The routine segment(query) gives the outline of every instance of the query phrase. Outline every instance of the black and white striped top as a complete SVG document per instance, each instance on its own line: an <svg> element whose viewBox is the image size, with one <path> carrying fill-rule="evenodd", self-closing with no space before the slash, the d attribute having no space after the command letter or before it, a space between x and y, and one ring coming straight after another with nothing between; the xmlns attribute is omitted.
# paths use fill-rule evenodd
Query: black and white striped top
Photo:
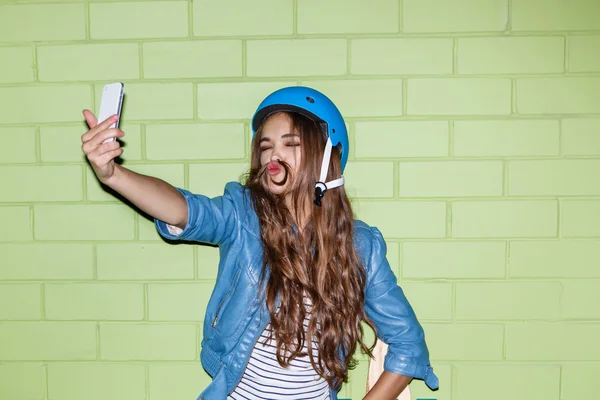
<svg viewBox="0 0 600 400"><path fill-rule="evenodd" d="M281 367L277 361L276 354L275 339L270 340L264 344L272 329L270 322L254 347L245 371L238 385L228 397L228 400L271 400L275 399L304 400L330 400L330 393L327 381L317 374L311 364L308 355L294 359L287 368ZM307 309L307 314L304 323L304 329L307 329L309 320L310 300L305 296L305 305ZM313 342L313 357L317 359L316 343ZM303 353L309 353L306 343L303 348Z"/></svg>

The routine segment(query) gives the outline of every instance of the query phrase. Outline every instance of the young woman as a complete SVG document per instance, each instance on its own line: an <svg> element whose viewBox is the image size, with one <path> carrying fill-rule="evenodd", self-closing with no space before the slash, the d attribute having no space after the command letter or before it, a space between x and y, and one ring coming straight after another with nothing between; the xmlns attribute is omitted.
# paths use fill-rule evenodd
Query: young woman
<svg viewBox="0 0 600 400"><path fill-rule="evenodd" d="M158 231L164 238L214 244L220 246L220 259L216 284L206 310L201 357L202 365L214 380L200 395L199 399L335 399L343 382L347 382L348 371L356 365L355 352L359 349L369 355L374 343L366 343L363 326L374 330L378 338L389 345L384 372L364 399L395 399L413 378L423 379L432 390L438 387L438 380L432 370L422 328L396 280L386 258L386 244L379 230L353 218L352 209L345 192L343 173L349 155L349 143L344 120L336 107L324 94L307 87L287 87L274 92L261 103L252 119L253 138L250 170L243 184L227 182L223 195L211 198L172 186L164 181L132 172L113 162L122 152L118 141L103 143L105 139L125 135L119 129L107 129L114 119L98 124L91 111L83 111L91 130L82 136L83 149L99 180L119 193L155 219Z"/></svg>

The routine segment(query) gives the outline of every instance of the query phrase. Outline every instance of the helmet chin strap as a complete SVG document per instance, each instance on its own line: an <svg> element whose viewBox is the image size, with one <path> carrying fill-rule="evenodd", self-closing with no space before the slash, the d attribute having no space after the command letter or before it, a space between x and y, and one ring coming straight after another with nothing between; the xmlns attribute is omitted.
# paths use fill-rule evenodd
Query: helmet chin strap
<svg viewBox="0 0 600 400"><path fill-rule="evenodd" d="M344 185L344 178L343 176L337 179L327 182L325 182L327 176L331 153L333 145L329 137L327 140L321 167L320 180L316 183L315 188L315 197L314 204L320 207L322 198L323 198L325 193L328 189L332 189Z"/></svg>

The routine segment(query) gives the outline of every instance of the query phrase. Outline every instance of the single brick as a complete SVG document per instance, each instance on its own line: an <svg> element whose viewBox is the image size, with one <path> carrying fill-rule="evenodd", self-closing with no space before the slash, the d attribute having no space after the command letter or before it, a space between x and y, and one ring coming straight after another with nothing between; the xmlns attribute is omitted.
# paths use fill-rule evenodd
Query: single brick
<svg viewBox="0 0 600 400"><path fill-rule="evenodd" d="M402 277L410 279L433 278L437 279L444 278L452 279L469 278L505 278L505 244L501 242L407 242L402 242Z"/></svg>
<svg viewBox="0 0 600 400"><path fill-rule="evenodd" d="M443 157L448 155L448 144L449 140L448 123L443 121L396 121L392 122L355 122L355 147L354 152L357 158L399 157Z"/></svg>
<svg viewBox="0 0 600 400"><path fill-rule="evenodd" d="M191 246L172 246L164 244L107 244L99 245L97 250L98 280L137 280L142 279L146 280L163 279L193 279L193 250Z"/></svg>
<svg viewBox="0 0 600 400"><path fill-rule="evenodd" d="M565 155L600 155L600 119L565 119L562 124L563 132L563 151Z"/></svg>
<svg viewBox="0 0 600 400"><path fill-rule="evenodd" d="M478 196L502 196L503 166L502 161L429 161L427 162L401 162L399 168L399 197L455 197Z"/></svg>
<svg viewBox="0 0 600 400"><path fill-rule="evenodd" d="M225 186L227 182L234 181L238 182L243 181L243 176L249 169L249 162L239 163L213 163L189 164L189 182L190 192L197 193L210 197L214 197L223 195Z"/></svg>
<svg viewBox="0 0 600 400"><path fill-rule="evenodd" d="M0 6L0 42L7 41L13 42L20 41L24 42L41 41L76 40L86 39L85 26L86 21L84 4L43 4L31 5L6 5Z"/></svg>
<svg viewBox="0 0 600 400"><path fill-rule="evenodd" d="M188 36L188 5L186 1L152 1L148 2L95 3L90 4L90 34L92 39L110 39L184 37ZM106 21L112 21L108 25Z"/></svg>
<svg viewBox="0 0 600 400"><path fill-rule="evenodd" d="M26 121L31 124L38 123L63 122L82 122L81 109L90 108L91 91L89 85L69 85L67 86L38 86L16 87L0 87L0 120L4 123L22 123ZM27 103L27 107L22 106Z"/></svg>
<svg viewBox="0 0 600 400"><path fill-rule="evenodd" d="M31 47L0 47L0 60L9 60L11 61L0 64L0 83L12 83L29 82L33 81L34 75L33 51Z"/></svg>
<svg viewBox="0 0 600 400"><path fill-rule="evenodd" d="M169 398L197 398L202 389L210 384L212 379L202 367L201 363L181 363L173 364L155 363L148 366L149 373L148 378L150 390L148 400L161 400Z"/></svg>
<svg viewBox="0 0 600 400"><path fill-rule="evenodd" d="M149 373L148 377L149 383L149 400L162 400L170 398L197 398L202 389L207 386L212 382L212 378L207 374L200 363L185 363L181 362L176 364L154 363L149 365Z"/></svg>
<svg viewBox="0 0 600 400"><path fill-rule="evenodd" d="M503 365L487 364L461 364L454 367L454 375L457 391L457 398L464 400L478 400L483 397L487 400L503 400L507 399L518 400L526 400L534 398L549 400L559 400L560 374L560 365L525 365L507 364Z"/></svg>
<svg viewBox="0 0 600 400"><path fill-rule="evenodd" d="M184 284L180 283L170 284L163 283L159 284L148 284L148 319L152 321L200 321L204 319L204 314L214 286L213 282L207 283L194 283Z"/></svg>
<svg viewBox="0 0 600 400"><path fill-rule="evenodd" d="M454 156L499 157L542 156L559 155L560 149L559 122L555 120L493 120L479 121L474 120L470 121L454 121Z"/></svg>
<svg viewBox="0 0 600 400"><path fill-rule="evenodd" d="M145 175L156 177L178 187L183 187L184 179L184 166L181 164L133 164L131 165L127 164L126 167L135 172ZM95 175L92 169L88 167L87 171L87 199L93 201L113 201L118 200L113 191L107 187L101 185Z"/></svg>
<svg viewBox="0 0 600 400"><path fill-rule="evenodd" d="M146 400L146 369L144 365L107 363L54 363L48 365L48 392L49 398L72 400L84 398L94 400L112 399L117 400Z"/></svg>
<svg viewBox="0 0 600 400"><path fill-rule="evenodd" d="M34 231L36 240L132 240L134 233L133 215L134 211L130 207L123 205L42 205L34 207Z"/></svg>
<svg viewBox="0 0 600 400"><path fill-rule="evenodd" d="M422 78L418 79L409 79L407 83L407 114L412 115L509 115L511 111L511 83L510 79L462 78Z"/></svg>
<svg viewBox="0 0 600 400"><path fill-rule="evenodd" d="M41 319L41 289L39 284L0 284L0 320L37 320Z"/></svg>
<svg viewBox="0 0 600 400"><path fill-rule="evenodd" d="M21 323L6 323L0 324L0 342L10 345L0 346L0 359L6 361L19 360L96 360L96 323L69 323L63 322L59 323L45 322L23 322Z"/></svg>
<svg viewBox="0 0 600 400"><path fill-rule="evenodd" d="M571 363L562 365L561 386L561 398L567 400L585 399L587 397L596 390L597 384L597 377L600 376L600 365L587 363L585 364L574 364Z"/></svg>
<svg viewBox="0 0 600 400"><path fill-rule="evenodd" d="M0 148L0 164L19 163L34 163L36 159L35 129L31 127L16 127L14 128L0 128L0 139L3 144Z"/></svg>
<svg viewBox="0 0 600 400"><path fill-rule="evenodd" d="M567 78L525 78L516 80L516 98L517 112L521 114L579 114L596 113L600 107L600 78L565 77Z"/></svg>
<svg viewBox="0 0 600 400"><path fill-rule="evenodd" d="M557 241L516 241L510 243L509 277L514 278L593 278L600 278L600 269L596 268L600 261L600 247L595 240L561 240Z"/></svg>
<svg viewBox="0 0 600 400"><path fill-rule="evenodd" d="M558 319L560 315L560 298L562 289L560 283L556 282L462 282L456 284L456 320L499 320Z"/></svg>
<svg viewBox="0 0 600 400"><path fill-rule="evenodd" d="M25 241L33 239L30 220L30 212L29 207L23 206L7 207L9 206L0 206L0 220L4 222L0 226L0 241L8 241L12 242L17 241ZM2 273L2 269L0 269L0 274Z"/></svg>
<svg viewBox="0 0 600 400"><path fill-rule="evenodd" d="M600 195L600 160L525 160L508 162L508 193L512 196L539 196L562 195Z"/></svg>
<svg viewBox="0 0 600 400"><path fill-rule="evenodd" d="M258 0L251 2L240 0L228 0L216 2L211 0L194 0L193 15L193 35L198 36L232 36L255 35L288 35L293 33L293 0Z"/></svg>
<svg viewBox="0 0 600 400"><path fill-rule="evenodd" d="M452 236L457 238L478 237L553 237L557 234L558 215L557 202L553 200L543 201L523 201L507 200L505 201L459 201L452 204Z"/></svg>
<svg viewBox="0 0 600 400"><path fill-rule="evenodd" d="M425 323L423 326L431 360L484 360L489 361L502 359L502 352L504 333L503 325L499 324L487 324L481 323L475 324L453 323L455 324L443 323ZM452 346L447 345L452 342Z"/></svg>
<svg viewBox="0 0 600 400"><path fill-rule="evenodd" d="M210 160L219 159L243 159L245 155L246 136L243 123L229 123L225 124L203 123L201 124L190 124L148 125L146 129L146 159L151 160L193 160L206 159ZM165 140L166 136L170 139Z"/></svg>
<svg viewBox="0 0 600 400"><path fill-rule="evenodd" d="M197 251L197 275L198 279L207 280L216 280L218 271L218 267L220 259L219 249L208 245L200 245L196 247Z"/></svg>
<svg viewBox="0 0 600 400"><path fill-rule="evenodd" d="M584 236L595 237L600 236L600 201L594 200L574 200L570 201L564 201L562 205L562 211L561 232L564 237L580 237Z"/></svg>
<svg viewBox="0 0 600 400"><path fill-rule="evenodd" d="M544 31L597 30L600 25L600 3L591 0L513 0L512 5L512 30L517 31Z"/></svg>
<svg viewBox="0 0 600 400"><path fill-rule="evenodd" d="M45 302L46 318L52 320L141 320L144 316L144 293L142 284L111 284L85 283L79 284L70 283L66 284L45 284Z"/></svg>
<svg viewBox="0 0 600 400"><path fill-rule="evenodd" d="M325 2L317 0L303 0L298 3L297 17L298 21L298 34L320 34L343 33L347 34L366 33L391 33L398 32L399 26L399 17L398 2L394 0L372 0L368 3L360 0L332 0Z"/></svg>
<svg viewBox="0 0 600 400"><path fill-rule="evenodd" d="M102 80L126 80L139 78L139 53L137 44L114 44L93 44L77 45L45 46L38 47L37 57L38 73L40 81L79 81Z"/></svg>
<svg viewBox="0 0 600 400"><path fill-rule="evenodd" d="M508 20L508 0L450 0L442 2L435 0L403 0L403 32L410 33L455 32L469 32L502 31L507 30Z"/></svg>
<svg viewBox="0 0 600 400"><path fill-rule="evenodd" d="M87 131L88 127L83 127L79 126L44 126L40 128L40 138L41 158L42 162L86 162L85 154L82 150L82 143L81 136ZM120 129L125 132L125 136L119 140L123 146L124 152L121 157L124 160L141 160L141 140L140 125L134 125L127 123L120 123Z"/></svg>
<svg viewBox="0 0 600 400"><path fill-rule="evenodd" d="M190 361L196 359L197 335L196 336L197 324L186 324L116 323L100 323L100 360L133 360L155 360Z"/></svg>
<svg viewBox="0 0 600 400"><path fill-rule="evenodd" d="M307 76L331 76L342 75L347 72L347 43L345 39L293 39L291 40L258 40L248 41L246 54L247 64L247 75L252 77Z"/></svg>
<svg viewBox="0 0 600 400"><path fill-rule="evenodd" d="M7 399L45 400L46 384L45 375L46 375L43 363L6 363L0 365L0 382L3 382L0 386L0 398Z"/></svg>
<svg viewBox="0 0 600 400"><path fill-rule="evenodd" d="M452 284L448 283L429 282L428 283L399 281L399 285L403 290L407 299L413 307L416 314L419 320L452 320Z"/></svg>
<svg viewBox="0 0 600 400"><path fill-rule="evenodd" d="M397 39L357 39L351 40L351 74L356 75L365 75L384 74L396 75L413 74L417 75L424 74L450 74L454 71L452 66L453 54L453 42L451 38L437 39L423 38Z"/></svg>
<svg viewBox="0 0 600 400"><path fill-rule="evenodd" d="M591 50L600 48L600 35L596 35L592 36L569 36L567 42L568 46L567 50L568 58L568 68L569 72L600 72L600 54L596 51Z"/></svg>
<svg viewBox="0 0 600 400"><path fill-rule="evenodd" d="M34 280L93 279L93 250L91 245L59 244L0 244L0 252L3 256L3 264L0 270L0 280Z"/></svg>
<svg viewBox="0 0 600 400"><path fill-rule="evenodd" d="M272 92L281 88L296 85L292 82L242 82L240 83L212 83L198 84L197 90L198 94L198 116L202 119L250 119L261 101Z"/></svg>
<svg viewBox="0 0 600 400"><path fill-rule="evenodd" d="M361 197L366 197L371 198L375 197L382 198L392 198L394 194L394 166L392 162L377 162L356 161L348 163L344 172L345 182L344 187L348 196L352 198ZM373 184L375 179L377 184Z"/></svg>
<svg viewBox="0 0 600 400"><path fill-rule="evenodd" d="M563 288L562 301L562 318L571 319L600 319L600 309L595 305L600 304L600 282L596 281L590 281L586 282L578 281L566 281L562 283Z"/></svg>
<svg viewBox="0 0 600 400"><path fill-rule="evenodd" d="M543 361L594 361L600 359L600 347L596 345L600 333L600 323L539 323L527 322L523 323L508 324L506 328L506 337L505 342L506 360Z"/></svg>
<svg viewBox="0 0 600 400"><path fill-rule="evenodd" d="M384 236L394 238L440 238L445 237L446 225L446 205L442 202L389 202L361 200L357 202L353 206L358 218L371 225L379 228Z"/></svg>
<svg viewBox="0 0 600 400"><path fill-rule="evenodd" d="M344 118L355 117L396 116L402 115L402 80L396 79L387 79L385 80L360 80L316 81L303 82L302 84L323 92L336 104Z"/></svg>
<svg viewBox="0 0 600 400"><path fill-rule="evenodd" d="M0 169L0 174L3 189L0 193L0 202L41 202L64 201L77 201L82 200L82 170L81 166L2 166ZM27 181L27 185L22 184Z"/></svg>
<svg viewBox="0 0 600 400"><path fill-rule="evenodd" d="M242 75L242 42L238 40L207 40L203 41L167 42L143 43L143 65L145 78L173 78L238 77Z"/></svg>
<svg viewBox="0 0 600 400"><path fill-rule="evenodd" d="M191 83L129 83L125 85L125 92L123 106L122 117L123 121L132 120L179 119L191 119L193 116L193 88ZM95 90L95 104L99 105L101 100L102 90L103 85L96 85Z"/></svg>
<svg viewBox="0 0 600 400"><path fill-rule="evenodd" d="M458 74L495 74L562 73L564 69L564 37L489 37L487 38L464 38L458 39Z"/></svg>

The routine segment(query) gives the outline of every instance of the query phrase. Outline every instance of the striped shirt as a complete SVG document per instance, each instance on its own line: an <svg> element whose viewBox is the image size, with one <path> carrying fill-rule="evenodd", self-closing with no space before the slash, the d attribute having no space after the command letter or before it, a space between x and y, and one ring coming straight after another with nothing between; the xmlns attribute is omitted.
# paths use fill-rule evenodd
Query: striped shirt
<svg viewBox="0 0 600 400"><path fill-rule="evenodd" d="M317 374L311 364L308 355L295 358L286 369L279 365L276 356L277 349L274 338L267 341L272 330L270 322L254 346L244 373L238 385L228 397L227 400L266 400L279 399L302 400L330 400L330 393L327 381ZM303 325L306 332L309 321L308 311ZM313 341L313 355L316 361L318 351ZM305 306L310 310L310 300L305 296ZM303 352L308 354L308 348L304 343Z"/></svg>

